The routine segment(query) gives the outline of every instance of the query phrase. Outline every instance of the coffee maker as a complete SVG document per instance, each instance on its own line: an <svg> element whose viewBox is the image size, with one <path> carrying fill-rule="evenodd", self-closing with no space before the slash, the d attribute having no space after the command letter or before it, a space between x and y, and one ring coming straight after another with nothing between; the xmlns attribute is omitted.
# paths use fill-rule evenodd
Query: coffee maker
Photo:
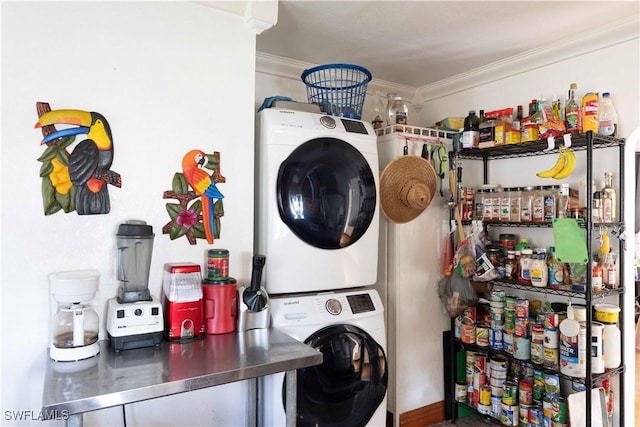
<svg viewBox="0 0 640 427"><path fill-rule="evenodd" d="M99 327L99 319L96 311L98 296L99 272L94 270L80 270L51 273L49 276L52 323L50 350L50 359L63 362L80 360L89 358L98 354L100 350L98 339Z"/></svg>
<svg viewBox="0 0 640 427"><path fill-rule="evenodd" d="M107 306L107 330L113 349L117 351L159 345L163 335L164 325L163 315L161 302L151 294L148 285L154 235L152 227L142 220L130 220L119 225L117 236L117 277L121 284L118 290L117 297L109 300Z"/></svg>

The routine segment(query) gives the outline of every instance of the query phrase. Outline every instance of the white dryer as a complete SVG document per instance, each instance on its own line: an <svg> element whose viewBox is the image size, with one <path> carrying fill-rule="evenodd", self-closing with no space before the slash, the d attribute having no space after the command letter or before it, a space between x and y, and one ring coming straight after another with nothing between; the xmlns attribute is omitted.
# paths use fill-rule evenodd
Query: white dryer
<svg viewBox="0 0 640 427"><path fill-rule="evenodd" d="M260 110L258 118L255 232L256 252L267 256L263 282L270 295L351 288L375 284L377 276L379 217L377 138L370 124L362 121L314 113L277 108Z"/></svg>
<svg viewBox="0 0 640 427"><path fill-rule="evenodd" d="M386 394L388 379L387 361L385 351L386 341L383 304L375 289L364 289L272 298L271 303L273 321L272 326L315 348L323 354L323 364L297 370L297 407L296 426L301 427L313 426L318 427L382 427L386 426L387 400ZM284 426L286 421L284 372L260 378L261 417L259 426Z"/></svg>

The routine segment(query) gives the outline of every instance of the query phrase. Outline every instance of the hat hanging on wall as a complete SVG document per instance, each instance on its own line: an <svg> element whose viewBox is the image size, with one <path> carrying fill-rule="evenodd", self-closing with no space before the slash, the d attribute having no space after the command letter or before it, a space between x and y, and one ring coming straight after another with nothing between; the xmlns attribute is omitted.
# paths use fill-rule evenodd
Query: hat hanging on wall
<svg viewBox="0 0 640 427"><path fill-rule="evenodd" d="M392 223L405 223L414 219L427 208L436 192L437 176L433 167L430 162L420 156L405 155L395 159L386 166L381 175L380 182L380 188L381 208L384 214Z"/></svg>

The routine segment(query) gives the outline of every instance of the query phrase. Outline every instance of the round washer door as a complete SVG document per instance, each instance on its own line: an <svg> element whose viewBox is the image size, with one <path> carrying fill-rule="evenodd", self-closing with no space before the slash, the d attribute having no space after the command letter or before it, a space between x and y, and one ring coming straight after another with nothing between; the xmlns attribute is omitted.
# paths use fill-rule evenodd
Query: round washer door
<svg viewBox="0 0 640 427"><path fill-rule="evenodd" d="M374 175L367 161L360 151L345 141L334 138L317 138L308 141L297 147L280 166L277 178L277 201L280 218L298 238L315 247L326 249L338 249L346 247L354 243L364 235L373 220L376 206L376 192Z"/></svg>
<svg viewBox="0 0 640 427"><path fill-rule="evenodd" d="M365 331L355 326L343 324L328 326L315 333L304 342L323 353L323 364L297 370L297 427L354 427L365 426L383 401L386 392L388 379L386 356L381 346ZM283 385L283 408L285 404L286 385Z"/></svg>

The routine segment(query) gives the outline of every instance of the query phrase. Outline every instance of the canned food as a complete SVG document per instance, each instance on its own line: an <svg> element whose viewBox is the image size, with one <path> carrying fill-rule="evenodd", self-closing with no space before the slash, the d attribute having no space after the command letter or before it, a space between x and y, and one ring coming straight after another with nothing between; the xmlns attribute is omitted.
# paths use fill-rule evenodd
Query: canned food
<svg viewBox="0 0 640 427"><path fill-rule="evenodd" d="M515 336L513 340L513 354L516 359L521 360L530 360L531 343L529 338Z"/></svg>
<svg viewBox="0 0 640 427"><path fill-rule="evenodd" d="M467 392L467 384L464 382L457 382L455 388L455 400L458 402L466 402Z"/></svg>
<svg viewBox="0 0 640 427"><path fill-rule="evenodd" d="M502 400L503 404L510 405L515 405L519 402L517 400L518 388L518 384L513 381L506 381L503 388Z"/></svg>
<svg viewBox="0 0 640 427"><path fill-rule="evenodd" d="M461 339L463 343L471 344L475 344L476 338L476 328L475 324L471 324L463 323L461 326Z"/></svg>
<svg viewBox="0 0 640 427"><path fill-rule="evenodd" d="M508 405L503 402L501 406L501 410L500 419L501 423L505 426L509 426L514 427L518 426L519 411L517 405Z"/></svg>
<svg viewBox="0 0 640 427"><path fill-rule="evenodd" d="M559 349L559 333L558 328L544 328L544 348Z"/></svg>
<svg viewBox="0 0 640 427"><path fill-rule="evenodd" d="M531 406L527 404L524 404L520 403L519 406L519 420L520 426L528 426L529 420L529 414Z"/></svg>
<svg viewBox="0 0 640 427"><path fill-rule="evenodd" d="M567 403L564 397L557 396L552 398L551 403L551 421L559 423L566 423L568 418L567 415Z"/></svg>
<svg viewBox="0 0 640 427"><path fill-rule="evenodd" d="M529 408L529 426L533 427L542 426L543 424L543 410L541 405L534 405Z"/></svg>
<svg viewBox="0 0 640 427"><path fill-rule="evenodd" d="M546 396L558 396L560 393L560 383L559 376L557 373L549 371L545 371L544 374L545 388L545 392Z"/></svg>
<svg viewBox="0 0 640 427"><path fill-rule="evenodd" d="M492 349L501 350L503 349L503 332L502 330L490 329L489 333L490 335L490 345Z"/></svg>
<svg viewBox="0 0 640 427"><path fill-rule="evenodd" d="M516 306L516 297L507 295L506 297L505 295L505 308L508 310L515 310Z"/></svg>
<svg viewBox="0 0 640 427"><path fill-rule="evenodd" d="M552 370L559 370L559 349L552 349L544 347L543 350L544 355L543 366L544 368Z"/></svg>
<svg viewBox="0 0 640 427"><path fill-rule="evenodd" d="M476 327L476 344L481 347L488 347L489 345L489 339L490 331L488 327L481 326L477 326L479 327Z"/></svg>
<svg viewBox="0 0 640 427"><path fill-rule="evenodd" d="M512 334L503 333L503 350L510 354L513 354L514 350L514 338Z"/></svg>
<svg viewBox="0 0 640 427"><path fill-rule="evenodd" d="M485 405L489 406L491 403L491 388L489 385L485 385L480 388L480 395L479 402L481 405Z"/></svg>
<svg viewBox="0 0 640 427"><path fill-rule="evenodd" d="M220 281L228 279L229 275L229 251L225 249L208 249L207 268L207 279L211 281Z"/></svg>
<svg viewBox="0 0 640 427"><path fill-rule="evenodd" d="M528 299L522 298L517 298L515 302L515 316L519 318L528 318L529 314L529 303Z"/></svg>
<svg viewBox="0 0 640 427"><path fill-rule="evenodd" d="M521 379L519 382L519 404L530 405L533 403L533 379Z"/></svg>

